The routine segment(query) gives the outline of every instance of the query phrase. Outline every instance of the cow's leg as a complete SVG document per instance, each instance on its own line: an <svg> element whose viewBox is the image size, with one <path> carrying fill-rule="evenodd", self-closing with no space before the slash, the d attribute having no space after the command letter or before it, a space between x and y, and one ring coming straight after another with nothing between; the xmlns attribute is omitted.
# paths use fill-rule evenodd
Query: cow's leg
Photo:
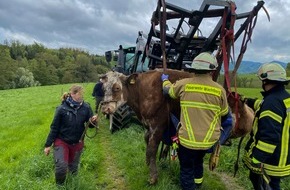
<svg viewBox="0 0 290 190"><path fill-rule="evenodd" d="M149 137L147 146L146 151L146 161L150 160L149 161L149 165L150 175L149 183L151 184L155 184L157 182L158 176L156 161L156 157L158 148L160 141L160 136L159 138L157 134L156 136L156 131L150 131L149 133Z"/></svg>
<svg viewBox="0 0 290 190"><path fill-rule="evenodd" d="M149 165L150 163L149 155L147 153L148 146L150 134L149 130L146 130L144 137L146 145L146 164Z"/></svg>

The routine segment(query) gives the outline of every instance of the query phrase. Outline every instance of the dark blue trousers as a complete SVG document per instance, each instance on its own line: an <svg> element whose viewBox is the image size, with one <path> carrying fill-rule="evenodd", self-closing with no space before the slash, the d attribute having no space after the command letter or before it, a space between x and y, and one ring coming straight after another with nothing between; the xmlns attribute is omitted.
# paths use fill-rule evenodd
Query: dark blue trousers
<svg viewBox="0 0 290 190"><path fill-rule="evenodd" d="M203 175L203 159L207 151L203 150L194 150L186 148L179 144L178 154L180 165L180 180L181 186L183 190L194 190L196 187L195 181L198 181L200 185L202 183Z"/></svg>
<svg viewBox="0 0 290 190"><path fill-rule="evenodd" d="M249 177L255 190L280 190L280 182L281 178L272 176L268 176L270 177L270 183L268 184L266 184L262 177L262 175L254 173L255 172L250 171Z"/></svg>

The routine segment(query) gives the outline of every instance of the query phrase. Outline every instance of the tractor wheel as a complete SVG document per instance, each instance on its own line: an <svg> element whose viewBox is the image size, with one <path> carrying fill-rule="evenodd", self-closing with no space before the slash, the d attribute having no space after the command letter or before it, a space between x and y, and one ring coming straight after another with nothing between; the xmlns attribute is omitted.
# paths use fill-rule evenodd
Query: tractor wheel
<svg viewBox="0 0 290 190"><path fill-rule="evenodd" d="M110 115L110 129L111 133L114 133L115 131L120 130L124 128L128 128L131 122L132 115L131 112L132 112L130 107L126 104L125 104L121 106L115 111L115 113Z"/></svg>

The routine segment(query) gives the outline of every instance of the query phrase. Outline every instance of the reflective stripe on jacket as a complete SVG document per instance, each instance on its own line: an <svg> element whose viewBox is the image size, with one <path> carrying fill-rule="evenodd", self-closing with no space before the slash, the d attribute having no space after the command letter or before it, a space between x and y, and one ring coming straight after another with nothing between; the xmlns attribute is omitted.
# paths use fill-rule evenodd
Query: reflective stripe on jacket
<svg viewBox="0 0 290 190"><path fill-rule="evenodd" d="M179 138L181 145L190 149L199 149L203 150L208 149L214 145L220 137L221 121L221 116L228 114L228 105L225 91L222 86L212 80L211 76L207 74L198 74L194 77L180 80L173 84L168 81L163 82L163 86L169 86L169 96L172 98L180 98L181 114L180 119L181 127L179 131Z"/></svg>
<svg viewBox="0 0 290 190"><path fill-rule="evenodd" d="M286 91L284 86L280 85L275 87L269 91L263 93L264 98L263 101L259 100L255 101L255 105L250 106L255 109L255 117L253 125L253 130L250 135L250 138L245 148L246 152L243 158L244 163L249 166L250 163L253 157L264 164L264 167L267 174L273 176L278 176L280 177L290 175L290 151L289 147L290 125L290 94Z"/></svg>

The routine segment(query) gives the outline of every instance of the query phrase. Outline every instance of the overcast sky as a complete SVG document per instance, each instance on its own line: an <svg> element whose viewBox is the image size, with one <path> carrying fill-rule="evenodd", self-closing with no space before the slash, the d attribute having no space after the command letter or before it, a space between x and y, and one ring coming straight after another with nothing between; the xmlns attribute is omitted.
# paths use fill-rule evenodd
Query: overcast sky
<svg viewBox="0 0 290 190"><path fill-rule="evenodd" d="M3 44L5 40L18 40L24 44L40 43L49 48L71 47L76 48L80 48L95 54L104 55L104 51L117 49L119 44L123 44L124 46L135 45L135 41L139 30L147 34L150 28L150 18L157 5L157 0L0 0L0 43ZM269 13L271 18L271 22L268 22L265 12L260 10L257 23L252 38L252 43L249 43L244 59L263 63L268 61L277 60L284 62L290 62L290 0L265 0L265 7ZM165 0L188 10L198 10L203 0ZM254 0L236 0L237 9L236 13L246 12L252 10L253 6L258 2ZM236 45L236 55L240 46ZM171 28L177 26L168 26Z"/></svg>

